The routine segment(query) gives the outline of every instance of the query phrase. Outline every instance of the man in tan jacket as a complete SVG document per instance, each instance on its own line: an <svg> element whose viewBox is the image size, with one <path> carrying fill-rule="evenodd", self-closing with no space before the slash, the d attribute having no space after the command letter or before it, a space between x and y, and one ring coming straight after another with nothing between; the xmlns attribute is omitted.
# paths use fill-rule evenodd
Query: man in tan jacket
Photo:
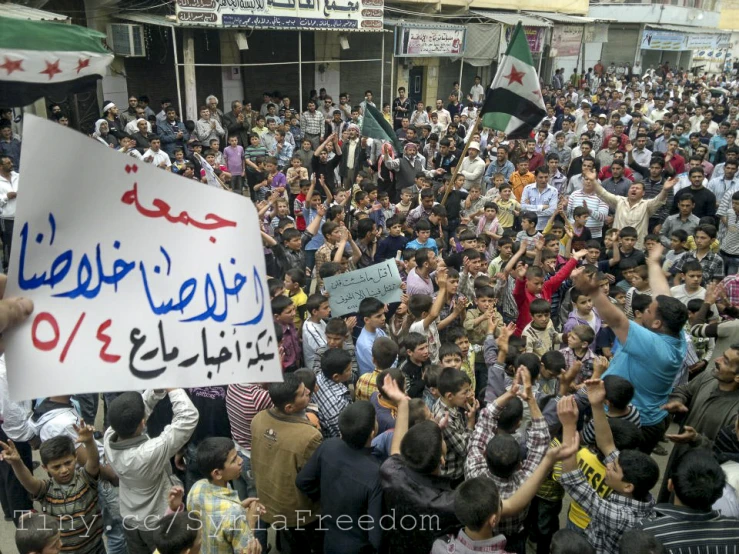
<svg viewBox="0 0 739 554"><path fill-rule="evenodd" d="M270 385L269 391L274 407L256 414L252 422L252 442L251 461L259 499L266 509L262 519L273 526L279 537L282 554L310 551L314 554L321 554L323 550L323 537L319 529L319 506L298 490L295 483L297 475L321 443L322 435L311 423L304 413L310 399L310 392L294 374L284 374L284 382Z"/></svg>

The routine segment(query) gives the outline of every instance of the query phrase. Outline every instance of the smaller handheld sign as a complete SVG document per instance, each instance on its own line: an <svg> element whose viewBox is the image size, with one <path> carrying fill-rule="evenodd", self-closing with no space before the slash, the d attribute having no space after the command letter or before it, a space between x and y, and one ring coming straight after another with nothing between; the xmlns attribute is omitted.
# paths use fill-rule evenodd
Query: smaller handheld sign
<svg viewBox="0 0 739 554"><path fill-rule="evenodd" d="M357 312L363 298L374 297L386 304L400 302L401 296L400 286L402 282L394 258L384 262L343 274L329 277L324 280L325 291L329 294L329 300L332 316L337 317Z"/></svg>

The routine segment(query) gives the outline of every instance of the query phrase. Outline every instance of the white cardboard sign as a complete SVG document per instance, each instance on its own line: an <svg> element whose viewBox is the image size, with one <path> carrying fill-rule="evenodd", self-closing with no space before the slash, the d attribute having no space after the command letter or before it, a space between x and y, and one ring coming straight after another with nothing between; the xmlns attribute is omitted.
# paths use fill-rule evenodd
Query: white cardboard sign
<svg viewBox="0 0 739 554"><path fill-rule="evenodd" d="M80 133L30 115L24 119L24 146L6 296L26 296L34 301L35 311L22 326L4 335L11 398L18 400L65 394L280 381L282 375L266 283L266 271L256 209L247 198L174 175L103 146Z"/></svg>

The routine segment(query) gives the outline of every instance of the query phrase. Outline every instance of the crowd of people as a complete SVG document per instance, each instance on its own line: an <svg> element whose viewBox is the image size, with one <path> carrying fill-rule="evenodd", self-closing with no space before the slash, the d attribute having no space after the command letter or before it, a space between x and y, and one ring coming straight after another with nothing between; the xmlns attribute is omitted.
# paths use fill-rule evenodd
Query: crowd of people
<svg viewBox="0 0 739 554"><path fill-rule="evenodd" d="M283 382L103 394L104 429L95 429L101 394L55 396L33 402L11 402L2 360L0 497L6 520L14 520L19 554L121 554L336 553L672 553L727 554L739 548L739 187L737 180L739 88L729 75L696 78L666 65L641 76L636 68L611 69L599 64L582 76L541 86L547 115L529 137L517 140L478 125L485 92L479 77L466 95L455 82L446 102L412 102L401 87L395 100L378 108L397 133L393 142L362 136L362 122L374 105L371 90L356 104L343 92L335 103L325 90L311 92L303 114L280 92L266 92L259 110L236 100L225 114L214 96L207 97L196 121L183 121L168 99L155 114L146 96L132 96L125 111L106 101L91 138L142 162L248 197L257 205ZM373 297L363 299L356 314L332 318L325 278L388 261L394 261L402 278L401 301L388 305ZM22 140L3 110L0 126L0 216L3 246L9 251ZM26 300L0 300L0 332L33 310ZM655 462L672 442L665 472ZM45 476L34 470L32 452L37 448ZM56 105L50 117L68 123Z"/></svg>

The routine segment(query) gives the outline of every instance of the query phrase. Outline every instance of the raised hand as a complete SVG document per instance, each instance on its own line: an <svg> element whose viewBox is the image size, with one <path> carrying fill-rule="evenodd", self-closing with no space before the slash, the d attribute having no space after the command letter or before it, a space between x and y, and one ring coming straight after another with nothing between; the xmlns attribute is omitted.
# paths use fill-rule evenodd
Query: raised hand
<svg viewBox="0 0 739 554"><path fill-rule="evenodd" d="M179 486L174 486L169 489L167 499L169 509L173 512L177 512L182 504L184 496L184 488Z"/></svg>
<svg viewBox="0 0 739 554"><path fill-rule="evenodd" d="M546 454L546 458L553 464L557 462L562 461L572 456L579 450L580 439L579 432L573 435L574 439L572 443L564 443L557 447L550 447Z"/></svg>
<svg viewBox="0 0 739 554"><path fill-rule="evenodd" d="M579 411L574 396L570 395L562 398L557 404L557 414L560 421L563 425L567 425L576 426L578 421Z"/></svg>
<svg viewBox="0 0 739 554"><path fill-rule="evenodd" d="M606 371L609 366L609 361L607 357L603 356L595 356L593 362L593 379L600 379L601 375Z"/></svg>
<svg viewBox="0 0 739 554"><path fill-rule="evenodd" d="M664 246L658 242L654 244L648 256L648 260L653 262L659 264L661 263L662 255L664 251Z"/></svg>
<svg viewBox="0 0 739 554"><path fill-rule="evenodd" d="M678 182L678 178L677 177L673 177L669 179L663 184L663 190L667 190L668 191L673 189Z"/></svg>
<svg viewBox="0 0 739 554"><path fill-rule="evenodd" d="M87 425L84 420L80 420L79 426L73 423L73 428L78 436L77 443L82 444L94 439L95 428L91 425Z"/></svg>
<svg viewBox="0 0 739 554"><path fill-rule="evenodd" d="M585 383L587 390L588 399L591 405L596 406L601 406L605 401L606 393L604 383L601 379L588 379Z"/></svg>
<svg viewBox="0 0 739 554"><path fill-rule="evenodd" d="M408 398L404 392L400 390L397 384L390 375L386 375L383 384L384 396L391 400L394 404L398 405L404 400Z"/></svg>
<svg viewBox="0 0 739 554"><path fill-rule="evenodd" d="M2 448L2 452L0 452L0 459L8 463L13 463L21 461L20 455L14 444L12 440L9 439L7 443L0 441L0 448Z"/></svg>

